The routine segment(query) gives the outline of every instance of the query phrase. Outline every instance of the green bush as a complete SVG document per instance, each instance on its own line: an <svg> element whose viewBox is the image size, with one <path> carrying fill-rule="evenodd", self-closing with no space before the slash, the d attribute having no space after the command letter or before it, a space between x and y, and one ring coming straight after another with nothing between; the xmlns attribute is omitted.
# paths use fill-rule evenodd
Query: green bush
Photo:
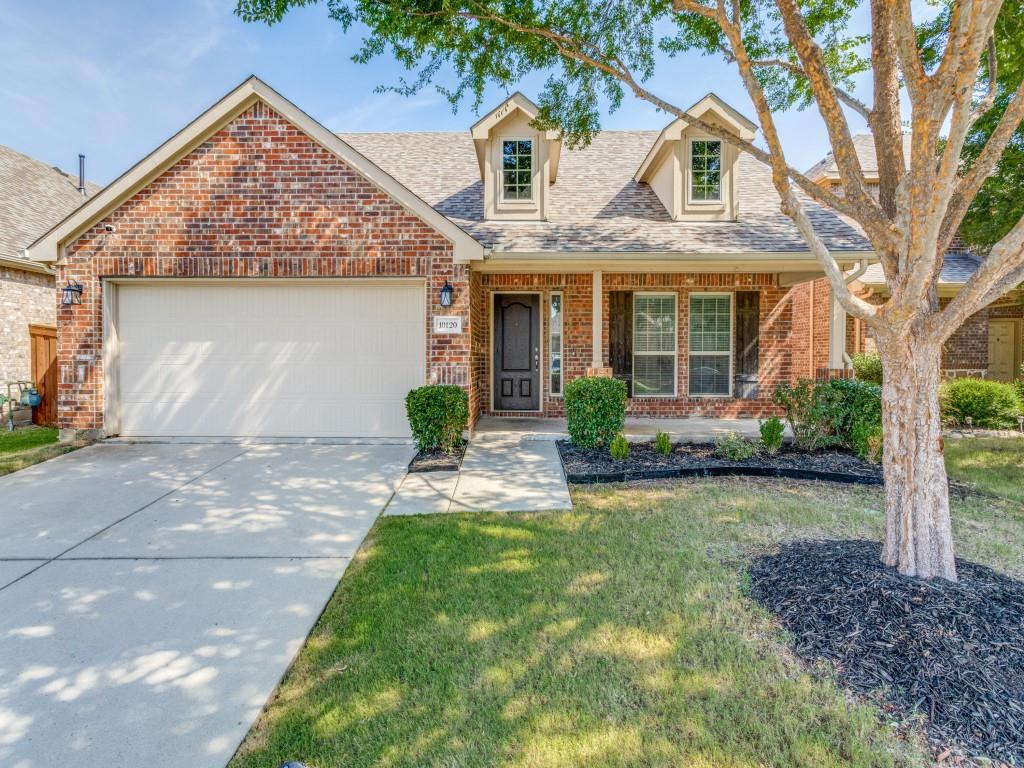
<svg viewBox="0 0 1024 768"><path fill-rule="evenodd" d="M629 457L630 447L628 442L624 435L620 434L614 437L611 442L609 448L611 456L617 460L624 460Z"/></svg>
<svg viewBox="0 0 1024 768"><path fill-rule="evenodd" d="M715 454L721 458L733 461L742 461L753 457L756 452L756 446L734 431L730 431L716 438Z"/></svg>
<svg viewBox="0 0 1024 768"><path fill-rule="evenodd" d="M874 424L867 422L860 422L854 428L851 435L852 449L862 458L875 463L880 463L882 459L883 445L883 433L881 424Z"/></svg>
<svg viewBox="0 0 1024 768"><path fill-rule="evenodd" d="M959 378L943 384L940 393L941 412L944 421L949 424L964 425L968 417L972 418L973 427L991 429L1013 428L1017 426L1017 417L1021 411L1021 405L1013 385L998 381L973 378Z"/></svg>
<svg viewBox="0 0 1024 768"><path fill-rule="evenodd" d="M460 387L453 385L428 385L410 391L406 397L406 406L407 416L413 436L419 450L426 451L439 449L451 453L463 443L462 435L468 423L469 410L467 393Z"/></svg>
<svg viewBox="0 0 1024 768"><path fill-rule="evenodd" d="M882 384L882 366L879 354L876 352L855 353L851 358L854 371L857 379L878 384Z"/></svg>
<svg viewBox="0 0 1024 768"><path fill-rule="evenodd" d="M881 387L875 383L853 379L837 379L818 385L821 389L829 428L836 442L846 448L856 450L853 434L864 427L881 426Z"/></svg>
<svg viewBox="0 0 1024 768"><path fill-rule="evenodd" d="M568 433L573 444L581 448L596 448L605 446L624 428L627 395L625 382L609 377L581 377L569 381L564 387L564 398Z"/></svg>
<svg viewBox="0 0 1024 768"><path fill-rule="evenodd" d="M781 419L776 416L773 416L768 419L759 422L760 435L762 448L769 454L772 455L778 452L782 445L785 426Z"/></svg>
<svg viewBox="0 0 1024 768"><path fill-rule="evenodd" d="M670 437L668 434L662 431L658 430L656 434L654 448L660 454L666 456L672 453L673 448Z"/></svg>
<svg viewBox="0 0 1024 768"><path fill-rule="evenodd" d="M778 386L773 395L774 402L784 409L786 418L793 433L795 443L799 448L810 451L819 450L835 444L835 439L831 432L824 390L812 380L801 379L794 385L783 384Z"/></svg>
<svg viewBox="0 0 1024 768"><path fill-rule="evenodd" d="M1014 385L1021 409L1024 411L1024 364L1022 364L1019 373L1019 378L1014 381Z"/></svg>

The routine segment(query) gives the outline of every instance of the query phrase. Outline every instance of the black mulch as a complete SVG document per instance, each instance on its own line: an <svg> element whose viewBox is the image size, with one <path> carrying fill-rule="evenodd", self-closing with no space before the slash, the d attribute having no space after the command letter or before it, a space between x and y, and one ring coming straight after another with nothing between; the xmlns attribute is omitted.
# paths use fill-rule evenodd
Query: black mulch
<svg viewBox="0 0 1024 768"><path fill-rule="evenodd" d="M409 465L408 472L415 472L458 471L465 451L465 444L452 453L447 453L441 450L423 451L418 452Z"/></svg>
<svg viewBox="0 0 1024 768"><path fill-rule="evenodd" d="M973 757L986 757L1015 765L1024 765L1024 583L973 563L958 561L959 583L911 578L881 564L879 544L863 541L805 541L784 545L777 554L760 557L750 567L752 597L773 612L791 635L798 655L811 662L828 664L841 681L858 692L879 696L904 717L921 715L937 753L951 747Z"/></svg>
<svg viewBox="0 0 1024 768"><path fill-rule="evenodd" d="M881 466L867 461L847 452L833 450L808 452L787 445L774 455L768 455L762 452L747 460L736 462L723 459L715 455L715 446L710 444L675 444L671 454L665 456L655 451L653 442L630 443L630 456L623 460L615 460L606 449L581 449L566 441L559 441L558 446L566 473L572 475L624 472L631 474L652 470L681 468L690 469L709 467L742 467L804 470L881 477Z"/></svg>

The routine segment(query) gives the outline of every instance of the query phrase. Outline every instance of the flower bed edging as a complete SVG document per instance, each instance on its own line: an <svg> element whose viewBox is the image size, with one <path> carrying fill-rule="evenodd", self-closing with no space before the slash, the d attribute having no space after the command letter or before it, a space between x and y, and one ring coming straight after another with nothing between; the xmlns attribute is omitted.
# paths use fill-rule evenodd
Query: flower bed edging
<svg viewBox="0 0 1024 768"><path fill-rule="evenodd" d="M884 480L879 476L861 475L849 473L769 467L727 466L713 466L668 468L601 473L565 473L567 484L589 484L622 482L640 480L671 479L690 477L750 476L806 480L814 480L866 485L882 485Z"/></svg>

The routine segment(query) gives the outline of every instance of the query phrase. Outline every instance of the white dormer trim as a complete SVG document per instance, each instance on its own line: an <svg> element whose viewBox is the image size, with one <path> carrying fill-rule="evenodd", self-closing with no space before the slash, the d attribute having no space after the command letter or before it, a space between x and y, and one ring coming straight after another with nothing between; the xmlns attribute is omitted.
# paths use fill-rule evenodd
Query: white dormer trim
<svg viewBox="0 0 1024 768"><path fill-rule="evenodd" d="M700 119L710 112L726 123L741 140L752 141L755 137L758 126L728 104L714 93L708 93L685 111L694 117ZM663 129L634 175L636 182L648 182L652 171L656 170L672 142L679 141L690 124L681 118L677 118Z"/></svg>

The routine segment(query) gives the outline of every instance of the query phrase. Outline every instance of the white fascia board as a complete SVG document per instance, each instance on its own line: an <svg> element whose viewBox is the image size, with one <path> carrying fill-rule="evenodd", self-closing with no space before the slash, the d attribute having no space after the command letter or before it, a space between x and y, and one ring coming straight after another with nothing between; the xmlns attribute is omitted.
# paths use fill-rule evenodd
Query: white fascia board
<svg viewBox="0 0 1024 768"><path fill-rule="evenodd" d="M21 258L13 258L0 256L0 267L40 274L54 275L54 271L42 263Z"/></svg>
<svg viewBox="0 0 1024 768"><path fill-rule="evenodd" d="M210 136L258 101L262 101L318 143L344 161L365 178L435 229L453 243L455 261L465 262L484 258L483 246L453 222L441 214L382 169L253 75L116 180L91 198L29 247L26 252L33 261L53 264L59 260L64 245L82 234Z"/></svg>
<svg viewBox="0 0 1024 768"><path fill-rule="evenodd" d="M631 272L640 271L663 272L803 272L814 268L817 262L812 253L806 251L784 252L742 252L724 253L661 252L530 252L494 251L483 261L472 264L473 271L491 272L527 271L532 272L588 271L595 268L610 272ZM876 257L872 251L846 251L833 254L841 265L853 266L862 260L875 261Z"/></svg>

